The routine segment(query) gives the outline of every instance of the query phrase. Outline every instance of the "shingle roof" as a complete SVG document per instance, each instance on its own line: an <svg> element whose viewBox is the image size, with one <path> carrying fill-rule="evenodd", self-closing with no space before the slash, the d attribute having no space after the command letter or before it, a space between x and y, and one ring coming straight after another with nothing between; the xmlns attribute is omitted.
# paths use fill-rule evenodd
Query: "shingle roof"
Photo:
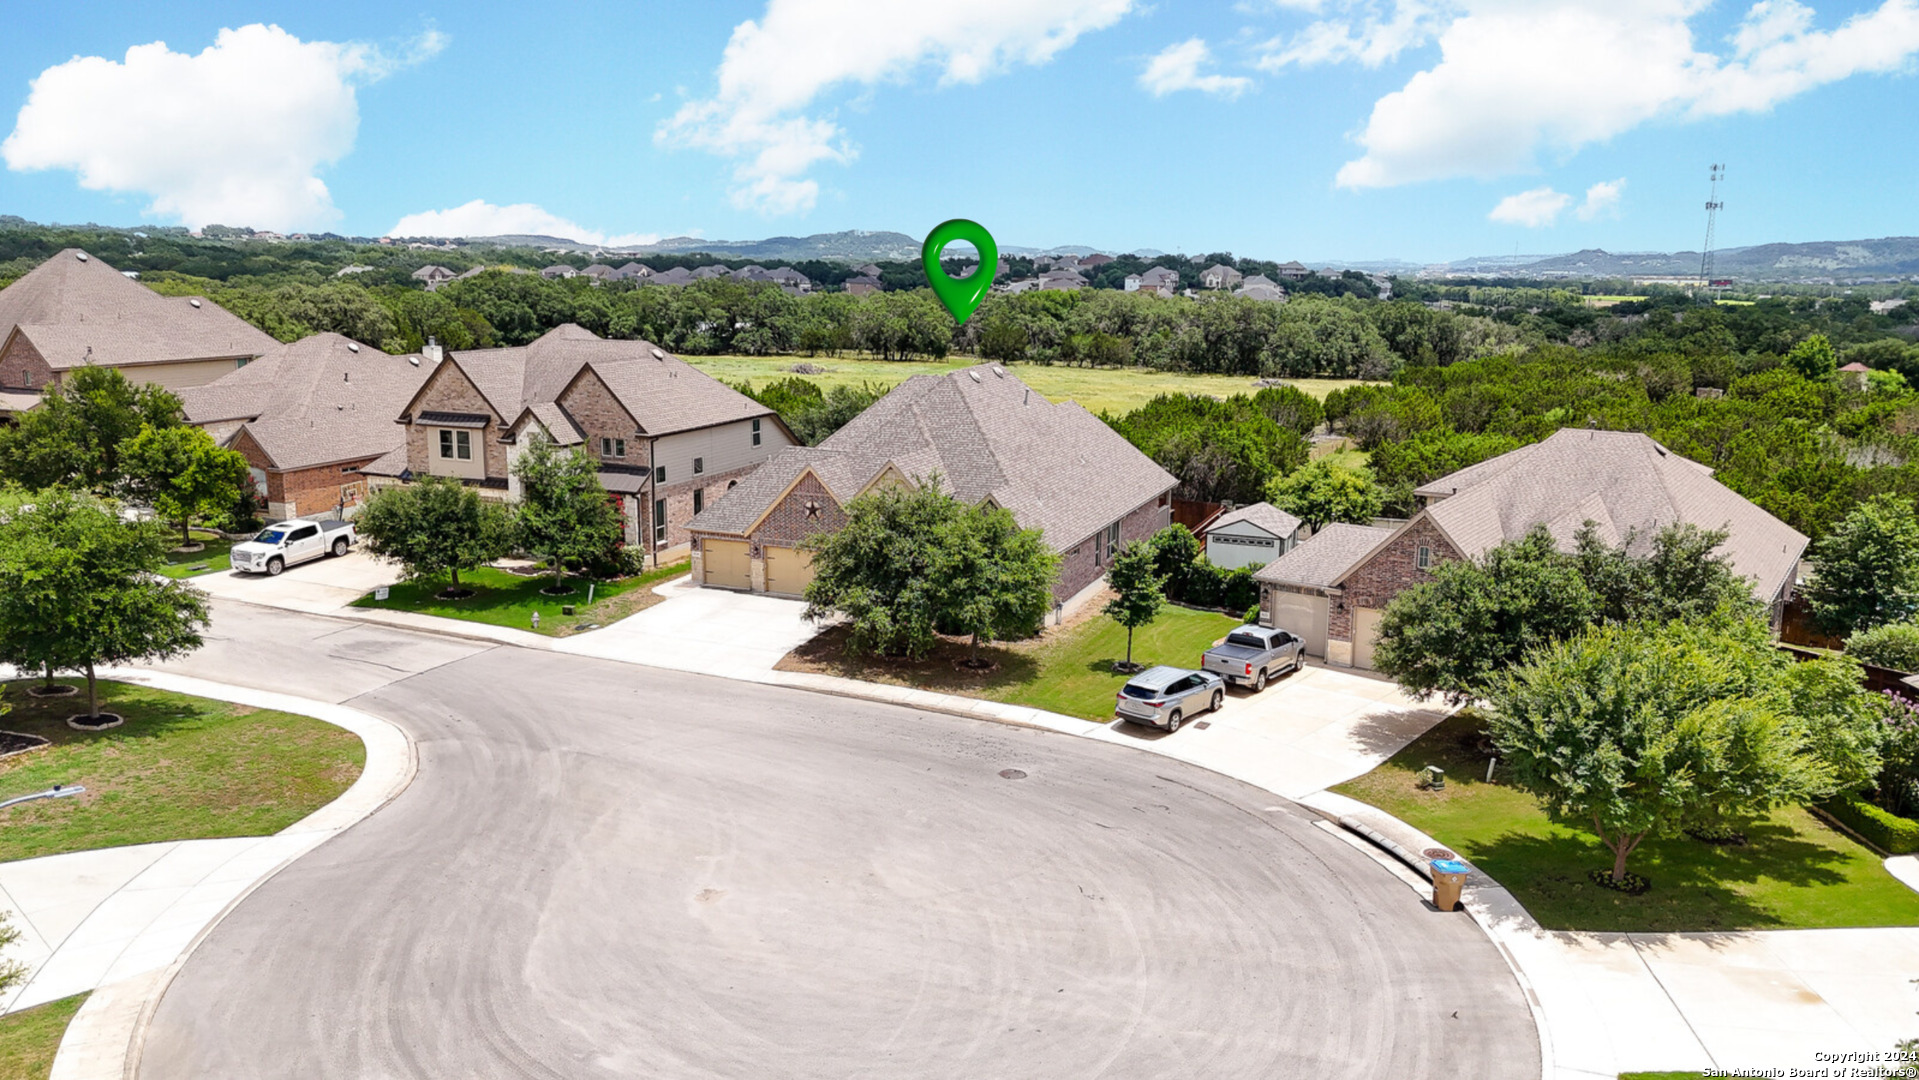
<svg viewBox="0 0 1919 1080"><path fill-rule="evenodd" d="M574 324L563 324L523 347L459 351L451 356L504 422L512 425L528 408L554 402L585 366L590 366L646 435L664 435L752 417L774 415L774 411L731 389L675 356L643 340L608 340Z"/></svg>
<svg viewBox="0 0 1919 1080"><path fill-rule="evenodd" d="M1563 429L1547 439L1444 477L1421 487L1416 493L1434 499L1424 512L1470 558L1504 542L1520 538L1535 525L1545 525L1565 548L1586 520L1593 520L1609 543L1631 540L1635 550L1645 551L1661 528L1682 522L1730 534L1721 549L1737 573L1752 580L1755 596L1769 601L1786 585L1808 542L1807 537L1713 479L1711 468L1677 455L1642 433Z"/></svg>
<svg viewBox="0 0 1919 1080"><path fill-rule="evenodd" d="M573 446L584 442L584 434L567 414L555 402L537 402L526 409L542 426L556 446Z"/></svg>
<svg viewBox="0 0 1919 1080"><path fill-rule="evenodd" d="M318 334L278 348L215 382L178 391L189 421L200 424L221 420L246 419L245 429L280 469L286 470L385 454L404 442L404 429L392 422L433 368L419 356L394 356L352 341L338 334Z"/></svg>
<svg viewBox="0 0 1919 1080"><path fill-rule="evenodd" d="M839 500L852 500L890 464L909 478L922 479L938 472L947 490L970 505L991 498L1025 527L1038 528L1055 548L1076 543L1176 485L1177 480L1075 402L1053 403L998 366L985 364L942 375L919 375L905 381L817 447L783 450L696 519L692 527L703 531L738 534L749 528L804 468L811 467Z"/></svg>
<svg viewBox="0 0 1919 1080"><path fill-rule="evenodd" d="M1391 529L1344 523L1332 523L1255 573L1255 579L1264 582L1319 588L1328 588L1336 584L1363 558L1394 533Z"/></svg>
<svg viewBox="0 0 1919 1080"><path fill-rule="evenodd" d="M1297 517L1266 502L1258 502L1224 514L1207 525L1208 532L1241 522L1252 524L1282 539L1292 535L1297 531L1301 523Z"/></svg>
<svg viewBox="0 0 1919 1080"><path fill-rule="evenodd" d="M26 338L55 371L68 370L90 362L106 366L133 365L158 362L258 356L280 345L275 339L204 298L164 297L77 249L65 249L0 291L0 342L16 331Z"/></svg>

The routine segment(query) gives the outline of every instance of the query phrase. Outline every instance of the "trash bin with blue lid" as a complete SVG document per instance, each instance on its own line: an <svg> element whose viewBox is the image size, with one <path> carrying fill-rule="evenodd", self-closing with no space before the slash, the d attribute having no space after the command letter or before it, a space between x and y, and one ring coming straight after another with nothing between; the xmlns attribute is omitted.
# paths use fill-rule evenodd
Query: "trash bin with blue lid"
<svg viewBox="0 0 1919 1080"><path fill-rule="evenodd" d="M1441 911L1453 911L1459 905L1463 885L1471 869L1465 862L1455 859L1434 859L1429 864L1433 888L1433 904Z"/></svg>

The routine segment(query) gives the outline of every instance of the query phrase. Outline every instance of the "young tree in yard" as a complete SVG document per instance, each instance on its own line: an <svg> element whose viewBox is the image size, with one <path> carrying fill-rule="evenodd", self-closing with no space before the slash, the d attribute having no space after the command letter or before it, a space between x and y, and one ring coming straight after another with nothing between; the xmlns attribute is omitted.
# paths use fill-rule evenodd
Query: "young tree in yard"
<svg viewBox="0 0 1919 1080"><path fill-rule="evenodd" d="M506 553L510 540L511 523L504 504L482 498L476 490L451 477L425 477L408 486L384 488L373 495L356 520L357 531L371 553L400 561L410 579L425 579L450 574L449 595L461 592L460 572L484 565Z"/></svg>
<svg viewBox="0 0 1919 1080"><path fill-rule="evenodd" d="M1275 479L1267 487L1266 498L1273 505L1293 514L1317 530L1332 522L1368 523L1380 513L1382 494L1369 470L1344 468L1323 459L1310 462L1289 474Z"/></svg>
<svg viewBox="0 0 1919 1080"><path fill-rule="evenodd" d="M838 612L849 622L848 651L856 655L867 653L922 659L935 644L943 592L941 577L950 561L945 551L954 520L965 508L942 490L937 476L915 488L888 487L854 500L846 506L847 522L838 531L810 536L803 546L812 553L813 580L806 589L806 618L818 621Z"/></svg>
<svg viewBox="0 0 1919 1080"><path fill-rule="evenodd" d="M1154 553L1154 572L1163 582L1163 590L1170 599L1179 600L1184 597L1185 589L1201 551L1199 541L1186 526L1175 523L1162 528L1147 541Z"/></svg>
<svg viewBox="0 0 1919 1080"><path fill-rule="evenodd" d="M1107 576L1109 584L1117 595L1104 607L1104 612L1127 630L1127 649L1124 671L1136 670L1132 658L1133 635L1136 629L1147 625L1157 618L1165 603L1164 588L1167 579L1158 572L1156 550L1151 543L1135 541L1124 545L1114 554Z"/></svg>
<svg viewBox="0 0 1919 1080"><path fill-rule="evenodd" d="M1790 719L1791 697L1781 691L1777 660L1764 624L1749 620L1719 626L1619 624L1600 626L1532 653L1527 663L1495 679L1486 695L1493 708L1487 729L1514 784L1538 797L1557 818L1591 829L1614 855L1610 881L1625 885L1628 857L1645 839L1702 820L1761 814L1772 807L1826 797L1841 783L1830 765L1809 747L1809 733Z"/></svg>
<svg viewBox="0 0 1919 1080"><path fill-rule="evenodd" d="M969 666L979 667L978 648L981 641L1018 639L1037 634L1052 603L1051 588L1058 575L1059 557L1044 544L1040 531L1020 528L1010 512L1001 508L962 508L941 534L943 553L939 595L940 625L971 636Z"/></svg>
<svg viewBox="0 0 1919 1080"><path fill-rule="evenodd" d="M1482 696L1504 668L1517 663L1528 650L1566 637L1588 626L1597 614L1593 595L1572 563L1561 554L1549 532L1538 526L1521 540L1492 549L1482 560L1446 561L1433 568L1432 579L1401 592L1385 609L1374 648L1374 665L1412 694L1442 693L1455 705Z"/></svg>
<svg viewBox="0 0 1919 1080"><path fill-rule="evenodd" d="M514 467L522 492L514 526L519 548L552 562L555 577L551 592L556 595L565 590L564 578L567 561L582 562L612 550L623 540L623 527L618 510L598 480L596 462L580 448L565 454L547 439L535 435Z"/></svg>
<svg viewBox="0 0 1919 1080"><path fill-rule="evenodd" d="M1843 635L1885 624L1911 620L1919 611L1919 519L1909 498L1887 494L1878 496L1854 508L1836 527L1813 545L1810 556L1816 568L1805 592L1815 622L1829 633Z"/></svg>
<svg viewBox="0 0 1919 1080"><path fill-rule="evenodd" d="M191 543L192 520L234 506L250 483L249 466L243 454L217 446L209 434L195 427L146 427L123 445L120 452L129 496L179 524L182 545Z"/></svg>
<svg viewBox="0 0 1919 1080"><path fill-rule="evenodd" d="M72 371L60 384L46 388L41 405L21 415L14 427L0 427L0 475L31 489L70 485L104 493L116 489L125 478L120 458L122 446L146 427L173 427L182 424L180 399L157 385L133 385L118 370L89 365Z"/></svg>
<svg viewBox="0 0 1919 1080"><path fill-rule="evenodd" d="M57 489L47 489L0 520L0 659L25 669L84 670L87 678L89 716L99 716L95 666L167 660L198 648L209 616L204 596L191 586L159 575L168 542L165 531L151 524L123 522L111 504Z"/></svg>

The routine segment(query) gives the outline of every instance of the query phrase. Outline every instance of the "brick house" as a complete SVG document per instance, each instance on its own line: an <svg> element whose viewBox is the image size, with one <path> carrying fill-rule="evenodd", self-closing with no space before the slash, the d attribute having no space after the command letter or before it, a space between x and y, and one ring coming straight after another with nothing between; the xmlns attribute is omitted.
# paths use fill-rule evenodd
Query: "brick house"
<svg viewBox="0 0 1919 1080"><path fill-rule="evenodd" d="M1040 529L1047 544L1064 557L1054 599L1062 606L1100 582L1117 546L1148 537L1171 522L1171 492L1178 481L1075 402L1052 403L998 365L984 364L943 375L921 375L909 379L816 447L794 447L771 459L692 522L694 579L704 585L798 596L811 579L810 559L797 546L809 536L838 529L845 521L844 504L888 484L914 485L937 473L946 489L969 504L989 503L1009 510L1022 527Z"/></svg>
<svg viewBox="0 0 1919 1080"><path fill-rule="evenodd" d="M117 368L132 382L157 384L173 390L213 382L280 345L275 339L202 297L164 297L78 249L64 249L0 291L0 408L9 413L31 407L48 385L59 382L66 372L88 365Z"/></svg>
<svg viewBox="0 0 1919 1080"><path fill-rule="evenodd" d="M1479 557L1500 544L1520 539L1535 526L1543 526L1569 551L1579 530L1590 521L1606 542L1645 552L1660 529L1683 522L1729 534L1718 550L1778 620L1789 597L1808 538L1713 479L1710 468L1673 453L1644 434L1564 428L1551 437L1430 482L1414 491L1422 508L1402 526L1391 531L1357 526L1330 526L1260 571L1262 623L1292 630L1311 643L1317 620L1323 620L1326 661L1340 665L1371 669L1374 640L1384 608L1400 592L1428 578L1431 568L1444 561Z"/></svg>
<svg viewBox="0 0 1919 1080"><path fill-rule="evenodd" d="M367 495L367 480L360 469L400 446L404 436L391 419L432 372L433 363L423 355L394 356L328 332L275 348L243 368L212 383L179 391L187 419L247 458L257 493L265 500L270 518L350 517Z"/></svg>
<svg viewBox="0 0 1919 1080"><path fill-rule="evenodd" d="M526 346L452 352L395 411L404 434L402 444L364 469L375 484L405 482L422 475L451 475L507 501L518 497L511 466L536 433L566 447L580 447L598 461L600 482L620 501L628 545L643 545L665 562L677 557L689 546L688 522L736 481L796 441L775 413L647 341L603 339L574 324L559 326Z"/></svg>
<svg viewBox="0 0 1919 1080"><path fill-rule="evenodd" d="M1217 263L1201 272L1200 278L1202 287L1215 290L1236 287L1243 279L1242 273L1235 268Z"/></svg>

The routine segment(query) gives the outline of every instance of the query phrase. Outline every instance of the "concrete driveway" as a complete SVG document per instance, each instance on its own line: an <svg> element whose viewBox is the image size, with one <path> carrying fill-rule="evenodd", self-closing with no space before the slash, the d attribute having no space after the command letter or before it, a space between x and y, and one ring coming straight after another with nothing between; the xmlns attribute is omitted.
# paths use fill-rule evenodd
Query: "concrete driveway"
<svg viewBox="0 0 1919 1080"><path fill-rule="evenodd" d="M378 586L394 584L402 575L398 564L371 556L360 549L339 558L328 557L291 567L277 577L228 571L205 574L190 579L191 583L214 597L319 614L334 612L353 603Z"/></svg>
<svg viewBox="0 0 1919 1080"><path fill-rule="evenodd" d="M1390 682L1343 670L1311 666L1272 682L1261 694L1232 688L1221 711L1189 719L1179 732L1169 735L1136 725L1113 723L1092 736L1118 742L1150 743L1154 750L1296 798L1365 774L1440 721L1448 712L1441 703L1419 703Z"/></svg>
<svg viewBox="0 0 1919 1080"><path fill-rule="evenodd" d="M818 628L800 617L805 603L763 595L697 587L684 577L655 588L665 601L599 630L554 641L556 651L696 673L750 679L770 673L780 659L816 634Z"/></svg>
<svg viewBox="0 0 1919 1080"><path fill-rule="evenodd" d="M406 727L419 749L418 778L395 802L267 881L208 935L160 1001L145 1039L139 1077L822 1077L1423 1077L1465 1072L1494 1080L1538 1077L1538 1043L1524 996L1499 952L1467 917L1437 913L1304 811L1223 776L1095 742L892 706L499 646L389 679L351 704ZM370 676L360 658L304 647L338 629L330 620L223 606L198 668L253 670L255 649L269 649L315 684Z"/></svg>

